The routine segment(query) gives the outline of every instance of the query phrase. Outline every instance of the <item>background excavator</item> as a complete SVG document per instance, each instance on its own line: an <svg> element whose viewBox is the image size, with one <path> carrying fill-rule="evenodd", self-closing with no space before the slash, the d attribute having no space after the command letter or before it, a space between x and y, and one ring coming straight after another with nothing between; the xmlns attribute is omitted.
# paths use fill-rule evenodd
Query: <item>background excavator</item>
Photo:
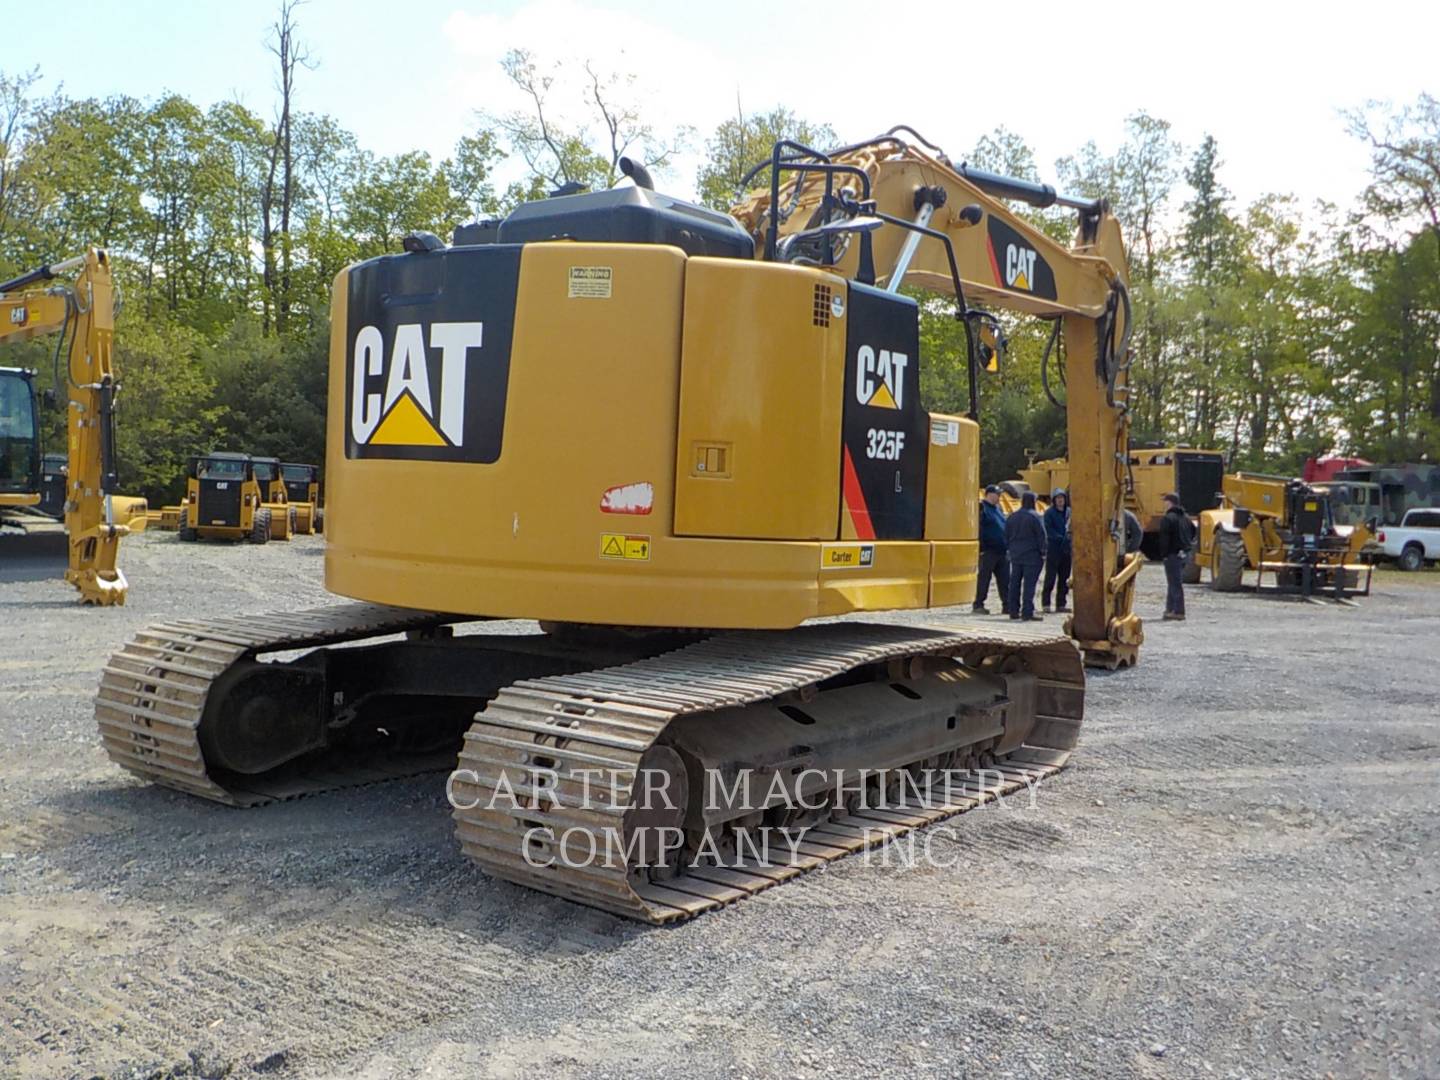
<svg viewBox="0 0 1440 1080"><path fill-rule="evenodd" d="M347 267L333 284L327 462L326 588L364 603L246 618L165 621L140 633L106 665L95 713L111 758L140 777L230 805L251 805L344 784L445 767L462 848L498 877L649 922L669 922L742 898L811 867L967 809L1063 767L1077 739L1085 694L1082 657L1110 666L1133 663L1143 632L1130 604L1138 558L1121 550L1126 439L1126 265L1119 227L1104 204L953 164L905 128L831 154L781 142L770 157L770 189L724 215L656 193L643 167L623 163L635 185L524 204L501 222L459 228L450 247L428 233L407 236L403 252ZM936 610L973 600L978 552L978 367L1001 342L998 320L981 303L1056 320L1067 344L1071 484L1076 496L1074 642L1054 626L992 621ZM919 308L901 282L949 294L966 330L970 415L930 414L919 403ZM1005 199L1074 207L1079 220L1073 248L1054 243L1011 210ZM789 845L765 858L741 857L751 829L781 830ZM801 623L823 616L910 609L921 621ZM485 617L540 619L540 633L485 634ZM877 807L920 775L939 772L947 785ZM426 509L398 520L370 508L401 503Z"/></svg>
<svg viewBox="0 0 1440 1080"><path fill-rule="evenodd" d="M117 495L113 410L119 385L113 363L112 348L116 300L106 251L92 248L84 255L54 263L0 283L0 342L23 341L45 334L59 333L55 356L55 390L67 398L67 466L63 512L69 550L65 580L78 588L83 602L97 605L124 604L129 585L116 564L120 538L145 526L146 510L143 500ZM0 368L0 438L4 440L5 476L0 482L0 506L35 506L41 501L39 486L40 462L37 400L28 373Z"/></svg>

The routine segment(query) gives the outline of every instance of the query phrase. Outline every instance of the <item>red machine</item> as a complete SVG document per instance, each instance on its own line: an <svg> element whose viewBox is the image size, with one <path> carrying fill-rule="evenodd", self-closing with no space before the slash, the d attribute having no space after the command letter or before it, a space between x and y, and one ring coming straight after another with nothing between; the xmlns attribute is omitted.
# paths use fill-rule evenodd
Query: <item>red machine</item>
<svg viewBox="0 0 1440 1080"><path fill-rule="evenodd" d="M1355 457L1326 456L1317 458L1312 456L1306 460L1301 478L1307 483L1323 482L1334 480L1337 474L1346 470L1370 466L1372 463L1364 459Z"/></svg>

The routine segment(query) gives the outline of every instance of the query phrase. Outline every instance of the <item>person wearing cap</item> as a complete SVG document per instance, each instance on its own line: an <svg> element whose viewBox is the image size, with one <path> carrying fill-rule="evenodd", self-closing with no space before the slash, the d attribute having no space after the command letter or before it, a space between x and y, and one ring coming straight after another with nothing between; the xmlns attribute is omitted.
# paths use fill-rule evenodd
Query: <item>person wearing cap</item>
<svg viewBox="0 0 1440 1080"><path fill-rule="evenodd" d="M1062 613L1070 611L1067 604L1072 559L1071 514L1067 491L1057 487L1052 493L1051 504L1042 515L1046 533L1047 548L1042 596L1042 610L1051 612L1052 591L1056 600L1054 611Z"/></svg>
<svg viewBox="0 0 1440 1080"><path fill-rule="evenodd" d="M1189 540L1191 533L1190 519L1175 493L1166 493L1161 497L1167 508L1161 518L1158 540L1159 553L1163 561L1167 582L1167 594L1163 620L1176 621L1185 621L1185 604L1183 586L1183 574L1188 552Z"/></svg>
<svg viewBox="0 0 1440 1080"><path fill-rule="evenodd" d="M1009 614L1011 618L1038 622L1042 617L1035 614L1034 605L1036 586L1044 563L1047 543L1045 526L1036 507L1036 497L1033 491L1025 491L1021 508L1009 516L1006 525L1006 541L1010 564Z"/></svg>
<svg viewBox="0 0 1440 1080"><path fill-rule="evenodd" d="M1006 538L1006 516L999 504L1000 488L995 485L988 485L980 504L980 550L976 597L971 611L980 614L990 613L985 605L992 575L995 581L1003 615L1009 613L1008 601L1010 584Z"/></svg>

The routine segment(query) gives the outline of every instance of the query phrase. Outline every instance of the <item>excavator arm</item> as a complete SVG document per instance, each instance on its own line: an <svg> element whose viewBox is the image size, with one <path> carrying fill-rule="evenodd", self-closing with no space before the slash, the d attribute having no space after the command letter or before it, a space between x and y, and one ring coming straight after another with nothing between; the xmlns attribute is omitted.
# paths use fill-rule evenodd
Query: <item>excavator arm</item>
<svg viewBox="0 0 1440 1080"><path fill-rule="evenodd" d="M828 266L851 278L897 291L904 284L954 297L967 332L971 414L978 412L977 368L999 333L991 308L1054 320L1056 341L1063 342L1074 547L1074 614L1066 626L1093 665L1113 667L1134 664L1144 636L1140 618L1133 613L1134 582L1141 556L1125 551L1125 472L1128 449L1128 269L1120 226L1103 201L1066 198L1049 187L954 164L935 147L926 148L892 134L826 154L791 143L777 144L770 161L770 188L741 201L731 212L754 237L760 257ZM1059 244L1011 209L1009 199L1040 207L1062 204L1078 211L1078 227L1072 246Z"/></svg>
<svg viewBox="0 0 1440 1080"><path fill-rule="evenodd" d="M107 252L92 247L86 254L42 267L0 284L0 342L25 340L52 333L61 334L56 353L56 390L67 395L68 474L64 515L69 551L66 580L80 590L82 602L100 605L123 604L129 587L116 563L120 539L131 530L117 521L114 502L116 479L114 440L114 403L119 388L112 357L115 299ZM59 370L63 363L66 374L61 385Z"/></svg>

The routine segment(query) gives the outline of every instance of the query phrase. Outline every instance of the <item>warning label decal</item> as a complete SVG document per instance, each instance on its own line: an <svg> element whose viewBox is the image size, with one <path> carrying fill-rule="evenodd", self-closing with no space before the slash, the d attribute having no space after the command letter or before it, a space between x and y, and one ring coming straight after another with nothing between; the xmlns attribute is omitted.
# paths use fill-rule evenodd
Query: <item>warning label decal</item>
<svg viewBox="0 0 1440 1080"><path fill-rule="evenodd" d="M569 268L568 293L569 298L610 298L612 294L612 269L608 267L589 267L573 266Z"/></svg>
<svg viewBox="0 0 1440 1080"><path fill-rule="evenodd" d="M599 553L601 558L648 561L650 550L650 537L646 535L633 535L605 533L601 535Z"/></svg>

